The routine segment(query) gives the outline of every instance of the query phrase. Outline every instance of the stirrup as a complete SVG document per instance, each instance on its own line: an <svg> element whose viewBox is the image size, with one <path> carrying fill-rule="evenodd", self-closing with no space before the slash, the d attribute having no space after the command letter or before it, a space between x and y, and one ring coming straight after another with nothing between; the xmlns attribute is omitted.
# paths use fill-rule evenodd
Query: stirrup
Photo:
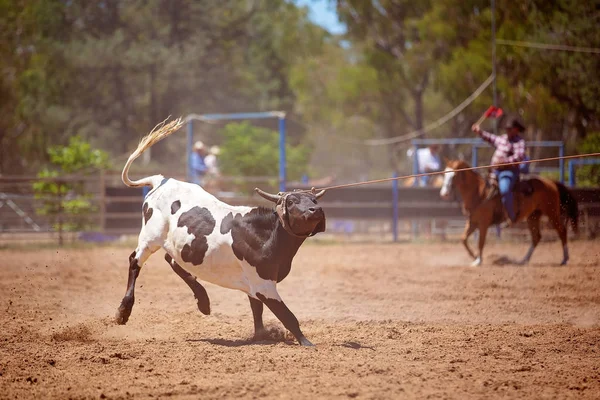
<svg viewBox="0 0 600 400"><path fill-rule="evenodd" d="M511 219L507 219L498 225L502 229L507 229L512 227L513 223L513 222L509 220Z"/></svg>

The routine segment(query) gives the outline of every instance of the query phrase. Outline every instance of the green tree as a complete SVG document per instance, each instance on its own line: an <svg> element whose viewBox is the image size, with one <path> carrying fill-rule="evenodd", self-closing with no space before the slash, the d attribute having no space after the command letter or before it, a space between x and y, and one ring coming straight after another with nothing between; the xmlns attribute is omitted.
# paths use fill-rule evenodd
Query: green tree
<svg viewBox="0 0 600 400"><path fill-rule="evenodd" d="M308 20L307 11L286 0L219 1L167 0L98 0L65 2L61 0L0 0L0 132L0 173L19 173L37 170L40 164L48 161L45 149L53 145L64 144L70 136L79 135L117 157L128 153L142 134L168 115L184 115L190 113L257 111L276 108L292 113L295 96L289 87L289 72L293 64L318 52L327 35L325 31ZM180 167L172 161L184 142L184 138L160 143L144 156L146 160L153 158L170 168ZM216 142L218 131L209 125L203 132L207 142ZM301 140L303 129L293 124L289 129L291 139Z"/></svg>
<svg viewBox="0 0 600 400"><path fill-rule="evenodd" d="M44 179L32 184L36 199L41 200L41 206L35 211L40 215L48 216L55 229L59 232L59 245L63 244L62 231L77 231L94 226L93 219L91 214L97 211L97 207L91 202L92 195L89 194L85 184L85 180L76 180L73 175L85 176L108 166L108 155L103 151L92 148L90 144L79 137L75 136L70 138L68 146L52 146L48 151L52 167L45 167L38 173L38 177Z"/></svg>
<svg viewBox="0 0 600 400"><path fill-rule="evenodd" d="M220 131L223 139L219 161L220 169L224 175L244 177L271 177L278 176L279 168L279 136L278 132L268 129L251 125L246 122L241 123L229 123ZM286 144L287 172L289 180L299 180L307 170L307 162L310 151L309 147L302 145L293 146ZM250 185L245 188L251 190L254 186ZM276 187L276 180L270 183Z"/></svg>
<svg viewBox="0 0 600 400"><path fill-rule="evenodd" d="M68 70L64 68L64 63L60 51L61 42L67 40L70 26L64 15L64 2L57 0L0 0L0 173L18 173L24 170L34 170L47 160L45 150L52 142L64 139L64 131L60 129L65 122L64 98L68 80Z"/></svg>
<svg viewBox="0 0 600 400"><path fill-rule="evenodd" d="M600 187L600 165L596 164L597 165L584 165L579 167L576 173L578 186L591 186ZM578 147L578 151L582 154L591 153L596 153L600 152L600 132L590 134L582 141Z"/></svg>
<svg viewBox="0 0 600 400"><path fill-rule="evenodd" d="M381 87L388 104L396 109L391 115L399 115L403 120L405 125L417 130L424 126L424 97L432 78L432 69L440 53L437 42L424 39L419 23L431 6L429 1L391 0L382 1L378 0L369 1L357 0L339 0L336 5L342 19L346 23L351 37L365 42L365 54L370 64L376 67L382 80ZM393 128L388 135L393 137L396 133ZM404 100L404 104L399 105L397 100ZM406 111L412 106L412 112Z"/></svg>

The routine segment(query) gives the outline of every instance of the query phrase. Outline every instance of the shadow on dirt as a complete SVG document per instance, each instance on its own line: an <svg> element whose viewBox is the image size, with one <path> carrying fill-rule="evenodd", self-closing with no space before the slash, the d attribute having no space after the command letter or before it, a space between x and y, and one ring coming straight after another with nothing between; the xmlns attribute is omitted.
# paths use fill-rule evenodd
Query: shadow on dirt
<svg viewBox="0 0 600 400"><path fill-rule="evenodd" d="M367 349L375 351L375 348L371 346L367 346L361 345L362 344L356 342L348 341L349 342L344 342L338 345L338 346L350 348L355 349Z"/></svg>
<svg viewBox="0 0 600 400"><path fill-rule="evenodd" d="M238 347L256 345L273 345L279 343L284 343L292 345L296 342L289 340L276 340L272 339L266 340L260 340L256 341L252 339L231 340L229 339L217 339L203 338L201 339L189 339L185 341L190 342L203 342L221 346L230 347Z"/></svg>

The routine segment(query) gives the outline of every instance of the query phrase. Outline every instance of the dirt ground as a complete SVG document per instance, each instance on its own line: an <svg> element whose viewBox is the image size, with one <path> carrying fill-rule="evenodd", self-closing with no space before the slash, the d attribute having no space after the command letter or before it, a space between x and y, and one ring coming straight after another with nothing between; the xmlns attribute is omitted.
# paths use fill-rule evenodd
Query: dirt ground
<svg viewBox="0 0 600 400"><path fill-rule="evenodd" d="M279 286L280 294L300 321L303 332L317 347L300 348L265 308L265 318L278 340L256 343L247 340L253 332L250 308L245 294L206 284L214 314L204 317L197 309L193 294L164 261L162 251L152 257L141 272L136 291L136 302L128 325L119 327L112 320L126 288L129 247L120 246L91 248L0 250L0 398L176 398L180 399L241 398L446 398L467 399L512 398L600 398L600 241L572 242L570 266L558 267L562 253L558 242L541 244L528 267L488 265L472 269L463 247L459 243L385 244L311 244L309 239L295 258L291 274ZM494 243L487 248L488 259L507 254L515 257L524 255L528 244Z"/></svg>

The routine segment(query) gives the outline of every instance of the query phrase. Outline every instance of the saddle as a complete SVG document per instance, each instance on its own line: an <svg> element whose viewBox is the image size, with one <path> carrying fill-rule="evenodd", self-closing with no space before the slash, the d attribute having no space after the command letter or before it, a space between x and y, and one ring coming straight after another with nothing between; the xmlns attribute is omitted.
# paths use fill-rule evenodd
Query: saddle
<svg viewBox="0 0 600 400"><path fill-rule="evenodd" d="M532 183L532 179L519 179L514 186L512 192L527 197L531 196L534 191ZM499 186L495 173L489 173L486 183L488 193L484 202L491 200L497 196L500 196ZM505 210L502 207L495 211L492 224L500 224L506 220ZM521 206L521 201L519 196L515 196L514 201L516 215L519 215Z"/></svg>
<svg viewBox="0 0 600 400"><path fill-rule="evenodd" d="M533 194L534 190L532 183L532 179L519 179L514 186L512 192L515 193L519 193L527 197L531 196ZM487 200L491 199L497 195L499 195L499 187L497 179L495 174L490 173L487 180L486 184L488 187L488 195L486 199Z"/></svg>

